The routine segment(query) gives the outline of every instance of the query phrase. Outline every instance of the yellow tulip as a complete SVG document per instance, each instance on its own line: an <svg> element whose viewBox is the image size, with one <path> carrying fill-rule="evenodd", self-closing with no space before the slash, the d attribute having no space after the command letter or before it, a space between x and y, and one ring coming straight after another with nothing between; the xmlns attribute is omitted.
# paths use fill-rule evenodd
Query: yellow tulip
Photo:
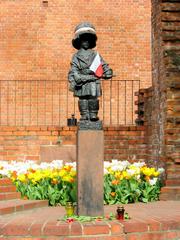
<svg viewBox="0 0 180 240"><path fill-rule="evenodd" d="M61 177L65 176L67 172L63 169L59 171L59 176Z"/></svg>
<svg viewBox="0 0 180 240"><path fill-rule="evenodd" d="M19 175L18 175L17 179L22 182L26 182L26 178L25 174L21 174Z"/></svg>
<svg viewBox="0 0 180 240"><path fill-rule="evenodd" d="M70 175L73 177L77 176L76 175L76 171L75 170L71 170Z"/></svg>
<svg viewBox="0 0 180 240"><path fill-rule="evenodd" d="M74 182L74 180L71 176L67 175L65 176L63 176L62 179L63 181L70 182Z"/></svg>

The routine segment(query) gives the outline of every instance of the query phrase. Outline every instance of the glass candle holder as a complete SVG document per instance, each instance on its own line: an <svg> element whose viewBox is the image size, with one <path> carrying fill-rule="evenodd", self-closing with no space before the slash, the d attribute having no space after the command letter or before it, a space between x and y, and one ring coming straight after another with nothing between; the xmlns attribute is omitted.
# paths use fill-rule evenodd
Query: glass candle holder
<svg viewBox="0 0 180 240"><path fill-rule="evenodd" d="M74 214L74 207L72 202L67 202L65 207L66 211L66 215L69 217L73 216Z"/></svg>
<svg viewBox="0 0 180 240"><path fill-rule="evenodd" d="M117 209L117 213L116 218L118 220L124 220L124 214L125 210L123 206L122 207L118 207Z"/></svg>

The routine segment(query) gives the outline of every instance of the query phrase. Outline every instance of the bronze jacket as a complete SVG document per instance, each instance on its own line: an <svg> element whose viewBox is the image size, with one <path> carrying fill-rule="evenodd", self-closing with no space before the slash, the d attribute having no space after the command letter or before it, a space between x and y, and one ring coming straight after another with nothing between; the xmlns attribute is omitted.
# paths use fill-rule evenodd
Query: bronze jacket
<svg viewBox="0 0 180 240"><path fill-rule="evenodd" d="M89 69L91 64L97 53L97 52L91 49L86 50L82 49L81 48L78 52L73 55L71 63L71 68L68 75L68 79L70 84L70 90L74 92L74 96L82 97L87 96L97 97L101 96L102 92L100 82L100 78L96 77L93 72ZM109 67L107 63L101 58L102 65L104 71L103 78L111 78L112 76L112 71ZM105 76L110 72L111 72L110 76L109 77Z"/></svg>

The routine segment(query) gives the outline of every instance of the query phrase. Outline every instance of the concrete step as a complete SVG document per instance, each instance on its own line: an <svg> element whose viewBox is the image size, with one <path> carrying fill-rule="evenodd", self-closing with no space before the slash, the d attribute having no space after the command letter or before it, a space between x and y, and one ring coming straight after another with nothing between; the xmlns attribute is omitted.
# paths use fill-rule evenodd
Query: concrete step
<svg viewBox="0 0 180 240"><path fill-rule="evenodd" d="M167 186L162 188L161 189L160 200L180 200L180 186Z"/></svg>
<svg viewBox="0 0 180 240"><path fill-rule="evenodd" d="M30 209L46 207L48 206L48 201L46 200L27 200L15 199L13 200L8 200L0 201L0 215L9 214L21 211L30 210Z"/></svg>
<svg viewBox="0 0 180 240"><path fill-rule="evenodd" d="M14 199L19 199L21 196L22 195L18 192L3 192L1 193L0 191L0 201Z"/></svg>

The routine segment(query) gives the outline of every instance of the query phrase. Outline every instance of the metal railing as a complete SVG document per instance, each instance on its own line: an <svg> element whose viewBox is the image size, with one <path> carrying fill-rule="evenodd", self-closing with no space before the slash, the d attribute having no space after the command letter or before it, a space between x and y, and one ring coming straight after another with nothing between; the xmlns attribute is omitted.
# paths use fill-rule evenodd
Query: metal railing
<svg viewBox="0 0 180 240"><path fill-rule="evenodd" d="M41 126L45 125L56 126L67 126L67 118L71 117L71 114L75 114L75 118L79 118L78 99L73 97L73 93L69 91L69 85L67 80L4 80L0 80L0 125L13 126ZM140 80L113 80L102 81L102 88L103 94L100 98L100 105L99 116L103 121L105 125L134 125L135 117L134 93L140 89Z"/></svg>

